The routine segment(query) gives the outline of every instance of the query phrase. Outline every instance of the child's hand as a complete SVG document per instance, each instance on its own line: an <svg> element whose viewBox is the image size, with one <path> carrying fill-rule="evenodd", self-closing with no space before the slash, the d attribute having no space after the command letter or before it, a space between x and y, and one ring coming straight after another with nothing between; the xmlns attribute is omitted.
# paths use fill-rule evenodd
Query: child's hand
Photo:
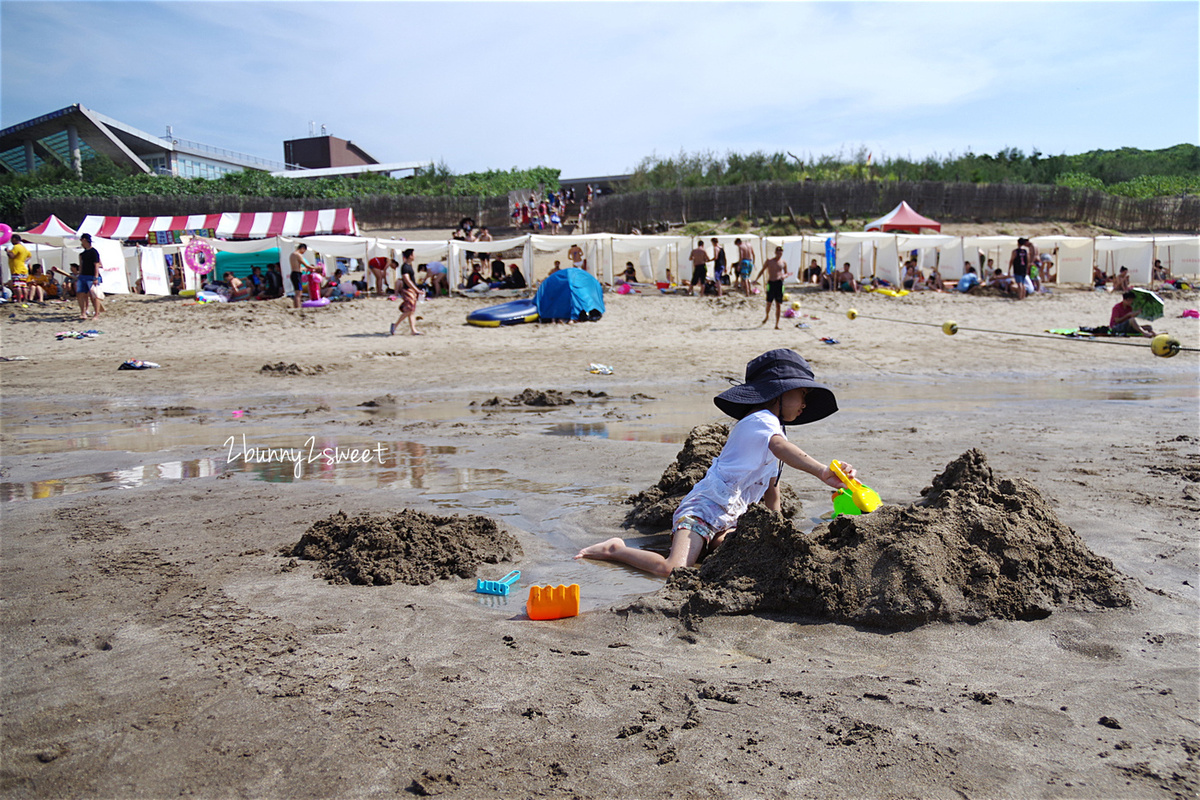
<svg viewBox="0 0 1200 800"><path fill-rule="evenodd" d="M820 479L828 485L836 489L847 488L843 482L838 478L828 466L824 466ZM838 461L842 470L850 479L857 479L857 471L853 466L845 462Z"/></svg>

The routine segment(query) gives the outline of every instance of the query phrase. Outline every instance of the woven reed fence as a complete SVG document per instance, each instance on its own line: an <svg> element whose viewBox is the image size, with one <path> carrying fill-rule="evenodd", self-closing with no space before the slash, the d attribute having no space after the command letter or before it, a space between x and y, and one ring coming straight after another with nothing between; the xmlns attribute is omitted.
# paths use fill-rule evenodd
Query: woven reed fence
<svg viewBox="0 0 1200 800"><path fill-rule="evenodd" d="M222 195L182 195L177 196L143 196L98 198L78 197L34 198L26 202L24 209L25 224L29 226L39 223L52 213L72 227L77 227L87 215L114 216L176 216L230 212L276 212L314 210L351 206L361 229L447 228L456 227L463 217L471 217L480 225L502 227L509 224L507 198L375 195L363 198L281 198Z"/></svg>
<svg viewBox="0 0 1200 800"><path fill-rule="evenodd" d="M881 216L904 199L919 212L940 221L1033 221L1086 222L1122 231L1200 232L1200 197L1194 195L1136 200L1094 191L1044 185L850 181L846 182L763 183L676 190L660 190L603 196L592 204L587 217L590 232L630 233L634 227L649 233L662 223L744 217L749 220L795 216L801 224L822 223L824 209L837 222L844 214L855 218ZM464 217L472 217L477 224L500 228L510 225L507 197L446 197L379 195L355 198L279 198L218 195L32 198L24 206L25 225L35 225L52 213L74 228L88 215L119 216L156 216L241 212L294 211L351 206L363 229L452 228Z"/></svg>
<svg viewBox="0 0 1200 800"><path fill-rule="evenodd" d="M877 217L893 209L902 199L922 214L941 221L980 222L1039 220L1088 223L1123 231L1200 232L1200 197L1194 195L1136 200L1096 191L1044 185L848 181L788 183L765 182L732 186L650 191L603 196L594 202L588 212L589 230L629 233L634 227L649 233L667 223L695 220L786 218L793 214L802 226L822 222L825 210L836 223L842 217Z"/></svg>

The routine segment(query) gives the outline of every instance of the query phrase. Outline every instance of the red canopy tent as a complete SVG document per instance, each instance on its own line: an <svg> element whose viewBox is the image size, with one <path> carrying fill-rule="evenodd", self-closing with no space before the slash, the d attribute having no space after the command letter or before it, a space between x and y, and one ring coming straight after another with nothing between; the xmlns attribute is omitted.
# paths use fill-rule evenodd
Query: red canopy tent
<svg viewBox="0 0 1200 800"><path fill-rule="evenodd" d="M906 202L902 201L899 205L886 215L869 223L865 227L865 231L879 230L884 232L905 231L915 233L919 233L921 229L931 229L940 232L940 223L921 215L909 206Z"/></svg>
<svg viewBox="0 0 1200 800"><path fill-rule="evenodd" d="M75 230L66 225L53 214L38 225L23 233L27 234L41 236L56 236L73 237L77 235Z"/></svg>

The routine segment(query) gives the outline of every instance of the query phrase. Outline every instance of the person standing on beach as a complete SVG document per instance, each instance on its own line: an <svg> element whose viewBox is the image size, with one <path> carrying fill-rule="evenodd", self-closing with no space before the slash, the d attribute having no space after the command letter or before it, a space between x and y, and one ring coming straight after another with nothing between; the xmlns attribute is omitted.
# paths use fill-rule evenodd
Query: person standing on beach
<svg viewBox="0 0 1200 800"><path fill-rule="evenodd" d="M302 242L298 244L289 258L290 270L290 278L293 289L293 308L300 308L302 301L302 288L305 270L309 267L304 258L308 245Z"/></svg>
<svg viewBox="0 0 1200 800"><path fill-rule="evenodd" d="M1016 299L1022 300L1026 297L1029 268L1031 261L1030 250L1025 248L1029 241L1024 238L1019 238L1017 247L1012 252L1010 259L1010 270L1015 290Z"/></svg>
<svg viewBox="0 0 1200 800"><path fill-rule="evenodd" d="M81 234L80 239L83 249L80 255L80 270L76 288L76 295L80 309L80 319L87 319L87 309L90 302L94 309L93 317L98 317L104 309L99 297L102 265L99 253L94 248L92 244L92 237L88 234Z"/></svg>
<svg viewBox="0 0 1200 800"><path fill-rule="evenodd" d="M688 289L689 296L691 296L695 288L699 283L701 295L704 293L704 286L707 274L707 269L706 264L710 259L704 247L704 243L701 238L689 255L693 265L693 273Z"/></svg>
<svg viewBox="0 0 1200 800"><path fill-rule="evenodd" d="M751 295L750 278L755 262L755 258L753 250L748 243L743 243L741 239L737 238L734 242L738 249L739 259L737 272L741 289L747 297Z"/></svg>
<svg viewBox="0 0 1200 800"><path fill-rule="evenodd" d="M753 282L758 283L764 271L767 273L768 283L766 298L766 313L761 324L766 324L770 316L771 305L775 302L775 330L781 329L779 323L782 310L784 280L789 274L786 262L782 259L783 249L780 245L775 250L774 257L765 261L763 266L755 277Z"/></svg>
<svg viewBox="0 0 1200 800"><path fill-rule="evenodd" d="M417 304L420 293L415 280L415 273L413 265L414 252L411 248L403 251L399 277L397 284L397 292L400 296L400 315L396 321L390 325L389 336L394 335L397 328L403 321L408 320L411 335L421 335L415 324Z"/></svg>
<svg viewBox="0 0 1200 800"><path fill-rule="evenodd" d="M584 255L584 251L580 248L578 244L572 244L567 253L568 258L571 262L572 267L587 270L587 263Z"/></svg>
<svg viewBox="0 0 1200 800"><path fill-rule="evenodd" d="M10 247L4 249L9 259L10 283L15 301L22 302L27 299L28 283L28 272L27 262L31 255L30 251L26 248L20 235L12 234L10 241Z"/></svg>
<svg viewBox="0 0 1200 800"><path fill-rule="evenodd" d="M829 468L788 440L783 425L810 424L838 411L835 395L829 388L817 382L807 361L792 349L778 349L761 354L746 366L746 383L730 388L713 399L719 410L739 421L731 429L725 444L705 475L680 503L672 519L672 542L668 557L627 545L622 538L612 538L580 550L574 558L619 561L659 577L667 577L675 568L695 565L702 554L720 546L750 504L760 501L778 514L781 502L778 483L784 464L811 474L827 486L840 490L844 485ZM848 478L856 478L856 469L843 461L842 468Z"/></svg>
<svg viewBox="0 0 1200 800"><path fill-rule="evenodd" d="M726 254L723 248L720 244L718 238L714 237L710 240L713 247L713 256L712 260L714 265L713 269L714 281L718 297L723 296L723 286L725 274L727 267L727 259Z"/></svg>

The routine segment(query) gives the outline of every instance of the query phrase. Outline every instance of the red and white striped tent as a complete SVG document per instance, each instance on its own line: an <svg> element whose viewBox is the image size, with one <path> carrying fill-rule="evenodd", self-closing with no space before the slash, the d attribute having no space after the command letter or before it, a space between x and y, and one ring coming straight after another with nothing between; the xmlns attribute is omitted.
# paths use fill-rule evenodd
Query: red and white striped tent
<svg viewBox="0 0 1200 800"><path fill-rule="evenodd" d="M22 235L73 237L77 235L76 231L72 229L64 223L56 216L52 214L48 218L38 225L22 233Z"/></svg>
<svg viewBox="0 0 1200 800"><path fill-rule="evenodd" d="M127 240L147 239L150 232L215 229L217 237L227 239L259 239L277 236L301 237L328 234L358 235L358 227L351 208L291 212L225 213L204 215L139 217L87 216L80 226L79 232L103 238Z"/></svg>

